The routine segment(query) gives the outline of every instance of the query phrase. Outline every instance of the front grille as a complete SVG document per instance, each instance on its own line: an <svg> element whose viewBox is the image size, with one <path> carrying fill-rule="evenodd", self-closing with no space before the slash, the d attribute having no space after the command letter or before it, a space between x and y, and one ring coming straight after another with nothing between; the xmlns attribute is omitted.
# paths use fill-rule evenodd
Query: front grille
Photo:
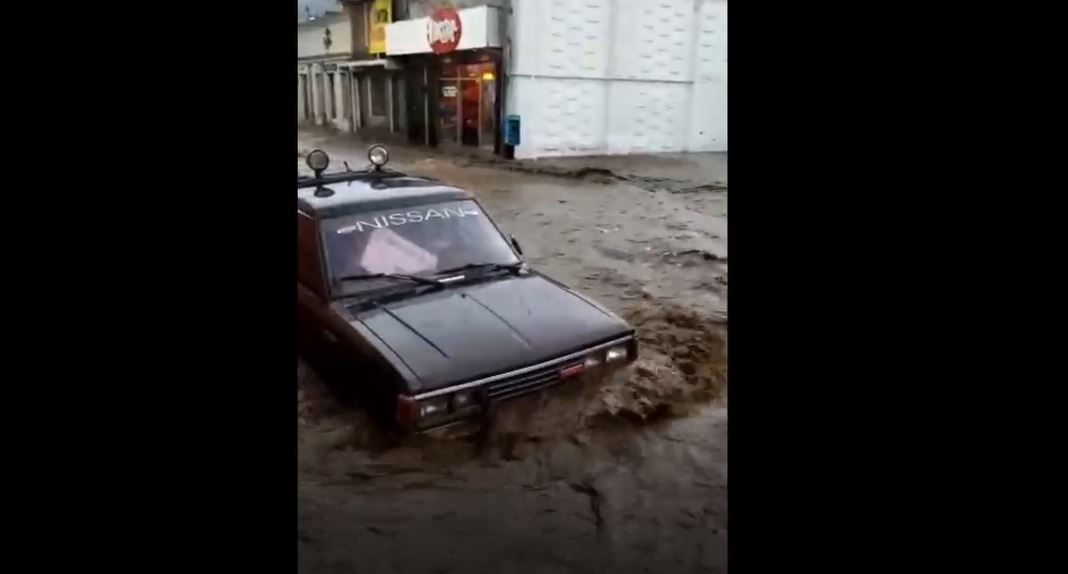
<svg viewBox="0 0 1068 574"><path fill-rule="evenodd" d="M492 383L486 386L486 396L491 400L501 400L516 397L561 383L560 371L569 367L581 364L581 360L571 363L554 366Z"/></svg>

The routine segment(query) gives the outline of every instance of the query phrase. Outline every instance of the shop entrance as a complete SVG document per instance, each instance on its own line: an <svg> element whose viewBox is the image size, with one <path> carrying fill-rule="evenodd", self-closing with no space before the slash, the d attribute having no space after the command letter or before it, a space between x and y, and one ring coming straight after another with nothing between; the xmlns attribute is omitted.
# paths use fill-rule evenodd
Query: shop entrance
<svg viewBox="0 0 1068 574"><path fill-rule="evenodd" d="M439 145L474 147L491 151L495 149L497 130L497 81L496 66L494 61L470 64L442 64L438 88L438 121L437 132Z"/></svg>

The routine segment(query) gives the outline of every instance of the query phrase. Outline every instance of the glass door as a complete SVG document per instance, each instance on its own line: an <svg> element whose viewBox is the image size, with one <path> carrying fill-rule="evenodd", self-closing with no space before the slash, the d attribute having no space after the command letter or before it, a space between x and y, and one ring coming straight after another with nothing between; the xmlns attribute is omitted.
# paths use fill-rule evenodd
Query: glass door
<svg viewBox="0 0 1068 574"><path fill-rule="evenodd" d="M496 101L496 65L490 62L472 64L459 64L449 63L442 67L442 73L439 80L438 143L446 145L459 145L494 150L498 131Z"/></svg>
<svg viewBox="0 0 1068 574"><path fill-rule="evenodd" d="M461 112L460 100L461 94L459 79L440 78L439 86L440 92L438 96L439 107L438 114L439 119L438 134L438 144L457 144L460 140Z"/></svg>

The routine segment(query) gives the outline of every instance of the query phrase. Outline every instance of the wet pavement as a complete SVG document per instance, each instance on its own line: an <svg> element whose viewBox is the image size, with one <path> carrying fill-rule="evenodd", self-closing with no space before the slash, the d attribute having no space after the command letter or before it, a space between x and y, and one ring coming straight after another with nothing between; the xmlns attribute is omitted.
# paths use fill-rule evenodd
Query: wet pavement
<svg viewBox="0 0 1068 574"><path fill-rule="evenodd" d="M726 155L712 154L560 159L517 163L447 156L405 146L391 146L391 168L432 177L472 191L504 230L517 236L531 266L600 301L630 321L638 330L642 355L635 365L608 381L595 381L515 401L503 408L489 437L440 436L400 439L382 434L356 410L339 407L305 363L299 367L299 559L301 572L726 572L727 555L727 412L726 405L727 211ZM354 169L366 165L365 143L309 130L300 134L298 149L325 148L337 168L346 159Z"/></svg>

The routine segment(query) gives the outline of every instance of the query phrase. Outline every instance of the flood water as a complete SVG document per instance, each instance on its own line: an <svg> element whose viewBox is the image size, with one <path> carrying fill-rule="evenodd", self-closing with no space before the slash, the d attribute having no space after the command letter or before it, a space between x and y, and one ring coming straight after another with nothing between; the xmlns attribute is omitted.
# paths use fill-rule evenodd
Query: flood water
<svg viewBox="0 0 1068 574"><path fill-rule="evenodd" d="M498 414L489 434L448 434L400 438L384 434L357 409L339 406L306 361L298 367L299 442L298 549L301 572L726 572L727 542L727 224L726 172L706 173L716 158L705 158L688 172L685 160L663 159L604 162L618 177L563 177L506 169L495 165L398 149L390 166L471 190L503 229L519 238L531 266L611 307L639 330L640 360L616 376L509 402ZM337 166L346 158L353 167L364 165L364 147L322 134L301 134L301 149L326 148Z"/></svg>

